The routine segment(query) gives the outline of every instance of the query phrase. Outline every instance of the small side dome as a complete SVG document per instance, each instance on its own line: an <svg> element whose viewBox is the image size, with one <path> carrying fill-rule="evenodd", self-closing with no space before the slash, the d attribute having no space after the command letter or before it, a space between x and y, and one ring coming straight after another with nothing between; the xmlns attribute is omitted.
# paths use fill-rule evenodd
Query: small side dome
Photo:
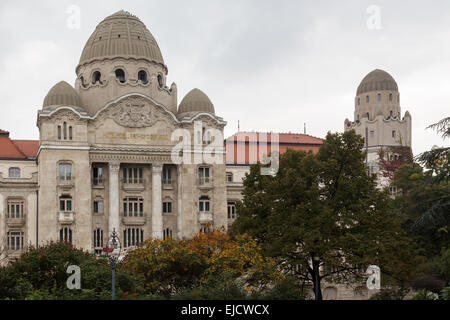
<svg viewBox="0 0 450 320"><path fill-rule="evenodd" d="M208 113L215 114L214 106L208 96L199 89L194 89L188 93L184 98L180 104L178 110L178 114L189 113L197 113L204 112Z"/></svg>
<svg viewBox="0 0 450 320"><path fill-rule="evenodd" d="M81 105L79 95L71 85L64 81L61 81L52 88L44 99L43 108L51 107L64 106L69 106L77 108L81 108Z"/></svg>

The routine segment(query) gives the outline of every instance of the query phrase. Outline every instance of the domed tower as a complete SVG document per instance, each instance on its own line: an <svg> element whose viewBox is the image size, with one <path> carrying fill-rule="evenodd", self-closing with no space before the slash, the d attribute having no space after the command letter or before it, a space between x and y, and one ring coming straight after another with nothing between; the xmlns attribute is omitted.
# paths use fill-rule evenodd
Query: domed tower
<svg viewBox="0 0 450 320"><path fill-rule="evenodd" d="M365 138L365 148L367 151L367 165L371 172L378 172L378 153L381 148L387 149L401 146L411 148L411 116L407 110L402 118L400 103L400 95L397 84L393 77L385 71L376 69L365 76L358 87L355 99L354 121L345 120L345 131L354 129L359 134Z"/></svg>
<svg viewBox="0 0 450 320"><path fill-rule="evenodd" d="M196 88L188 93L183 99L179 106L178 111L178 117L182 118L186 116L191 117L194 115L201 113L207 113L215 115L215 110L214 106L208 96L202 91Z"/></svg>
<svg viewBox="0 0 450 320"><path fill-rule="evenodd" d="M76 70L77 78L75 86L85 110L92 116L108 103L120 97L130 93L140 93L149 96L175 114L177 102L177 87L173 83L169 89L166 85L166 80L168 69L164 62L160 49L155 39L148 29L136 16L124 11L119 11L103 20L96 28L85 46Z"/></svg>

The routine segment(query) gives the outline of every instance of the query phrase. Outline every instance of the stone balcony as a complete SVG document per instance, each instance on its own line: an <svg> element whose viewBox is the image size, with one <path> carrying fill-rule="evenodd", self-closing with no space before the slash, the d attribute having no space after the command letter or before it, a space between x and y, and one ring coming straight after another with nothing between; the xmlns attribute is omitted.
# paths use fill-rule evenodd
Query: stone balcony
<svg viewBox="0 0 450 320"><path fill-rule="evenodd" d="M202 223L212 223L213 221L213 213L211 212L200 212L199 215L199 222Z"/></svg>
<svg viewBox="0 0 450 320"><path fill-rule="evenodd" d="M22 227L24 226L26 221L25 217L21 218L7 218L6 221L7 226L10 227L14 228L15 227Z"/></svg>
<svg viewBox="0 0 450 320"><path fill-rule="evenodd" d="M121 180L122 189L124 190L131 191L142 191L146 189L147 182L145 179L139 180L139 179L136 181L134 181L131 183L128 181Z"/></svg>
<svg viewBox="0 0 450 320"><path fill-rule="evenodd" d="M70 224L74 223L74 212L59 212L58 221L62 224Z"/></svg>
<svg viewBox="0 0 450 320"><path fill-rule="evenodd" d="M124 217L122 213L122 223L127 226L142 226L146 224L146 214L142 215L144 216L132 217Z"/></svg>

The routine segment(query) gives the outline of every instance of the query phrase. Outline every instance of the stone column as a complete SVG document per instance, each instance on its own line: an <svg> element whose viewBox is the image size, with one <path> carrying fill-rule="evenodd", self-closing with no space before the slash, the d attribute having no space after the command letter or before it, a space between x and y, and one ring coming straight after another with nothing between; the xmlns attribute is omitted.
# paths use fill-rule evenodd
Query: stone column
<svg viewBox="0 0 450 320"><path fill-rule="evenodd" d="M152 237L155 239L163 239L163 228L162 205L162 176L163 164L152 164Z"/></svg>
<svg viewBox="0 0 450 320"><path fill-rule="evenodd" d="M183 202L182 195L182 166L178 164L177 169L177 189L178 207L177 218L178 234L178 238L181 239L183 238L182 217L182 206Z"/></svg>
<svg viewBox="0 0 450 320"><path fill-rule="evenodd" d="M120 163L109 163L109 234L111 234L114 229L120 234L120 205L119 192L120 194L119 187L119 179Z"/></svg>

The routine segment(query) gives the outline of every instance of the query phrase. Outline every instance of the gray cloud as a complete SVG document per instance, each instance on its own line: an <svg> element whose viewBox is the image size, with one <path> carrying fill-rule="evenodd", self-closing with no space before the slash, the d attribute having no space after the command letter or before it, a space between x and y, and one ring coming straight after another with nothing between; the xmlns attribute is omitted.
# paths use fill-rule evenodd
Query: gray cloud
<svg viewBox="0 0 450 320"><path fill-rule="evenodd" d="M241 129L266 131L303 132L303 123L307 122L308 134L324 137L327 131L343 131L343 120L353 116L353 100L358 84L367 73L376 68L382 68L392 74L399 84L403 112L409 109L413 119L413 151L417 153L445 143L432 132L424 130L426 126L448 115L450 55L450 4L446 1L425 2L421 1L277 1L200 1L51 1L1 1L0 6L0 35L2 39L0 54L0 93L2 97L0 128L11 131L13 138L37 139L36 114L48 90L61 79L74 84L75 76L74 71L85 43L97 24L105 17L121 9L134 13L146 24L157 40L169 69L169 80L177 83L181 98L194 87L199 87L208 94L215 105L217 113L229 122L225 133L231 136L237 129L237 121L241 120ZM368 5L377 4L381 10L381 30L369 30L366 25ZM73 31L67 28L67 7L73 4L81 7L81 28Z"/></svg>

